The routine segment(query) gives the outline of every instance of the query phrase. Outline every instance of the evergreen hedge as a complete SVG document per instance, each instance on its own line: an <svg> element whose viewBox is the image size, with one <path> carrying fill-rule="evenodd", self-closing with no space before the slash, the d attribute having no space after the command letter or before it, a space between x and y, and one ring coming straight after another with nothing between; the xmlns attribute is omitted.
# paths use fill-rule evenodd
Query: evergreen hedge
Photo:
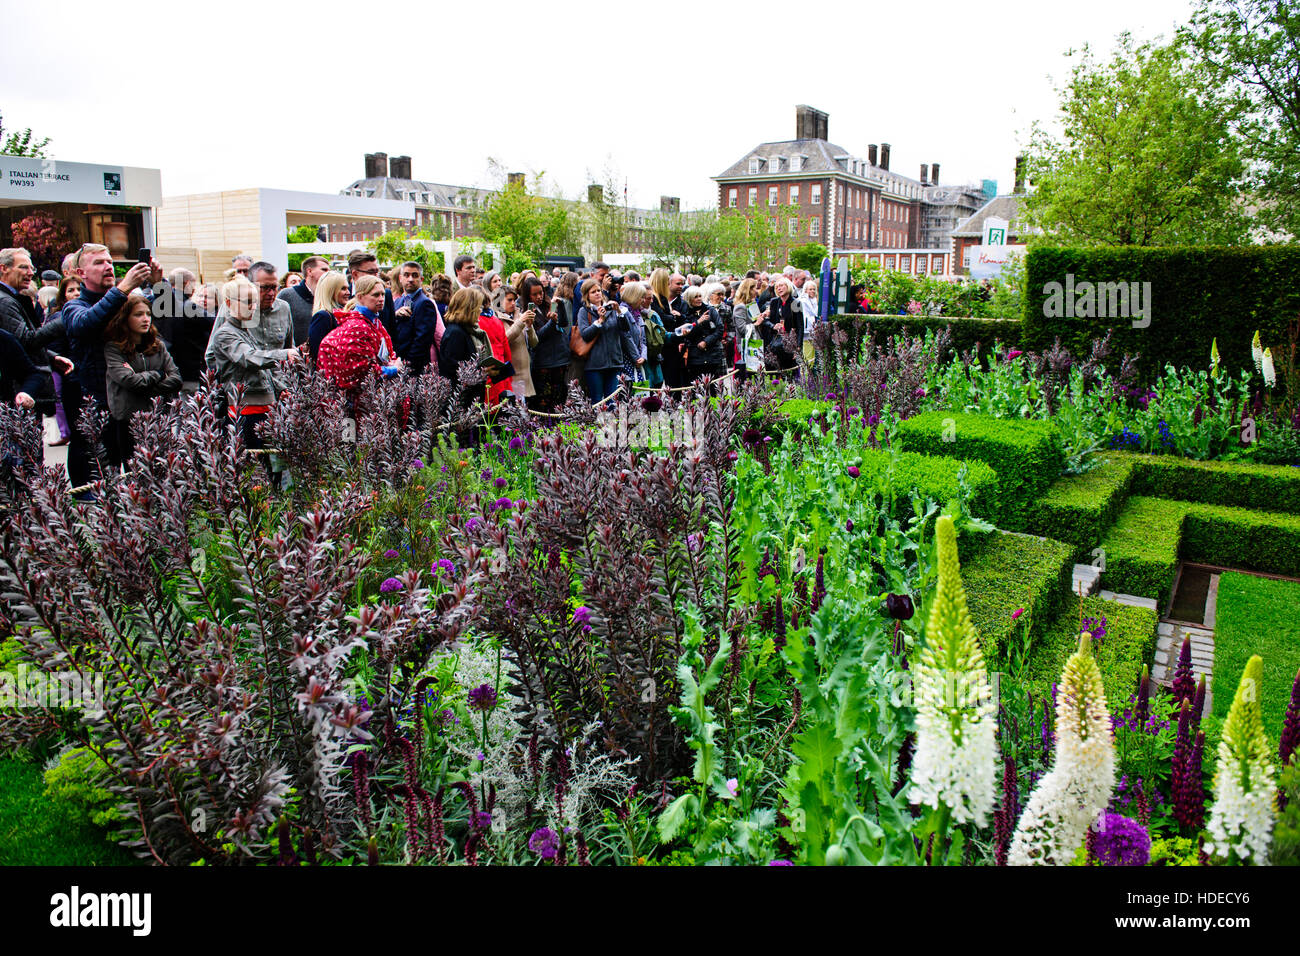
<svg viewBox="0 0 1300 956"><path fill-rule="evenodd" d="M1051 347L1057 337L1076 355L1088 353L1092 341L1114 328L1114 352L1139 354L1139 371L1147 382L1167 365L1208 368L1212 340L1217 339L1222 366L1233 372L1252 366L1251 341L1257 328L1265 347L1278 347L1285 341L1285 326L1300 313L1300 246L1279 246L1159 248L1083 248L1035 247L1029 250L1021 347L1032 351ZM1150 282L1150 325L1135 329L1130 318L1047 316L1047 283L1065 284L1067 274L1073 276L1077 295L1080 282Z"/></svg>

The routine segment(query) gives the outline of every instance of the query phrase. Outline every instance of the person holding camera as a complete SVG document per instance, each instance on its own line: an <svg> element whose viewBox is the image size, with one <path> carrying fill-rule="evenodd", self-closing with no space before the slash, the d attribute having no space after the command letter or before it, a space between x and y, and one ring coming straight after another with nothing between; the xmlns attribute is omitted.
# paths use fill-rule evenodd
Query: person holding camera
<svg viewBox="0 0 1300 956"><path fill-rule="evenodd" d="M530 349L536 347L539 342L534 328L541 314L539 308L531 305L521 310L518 304L518 294L514 289L503 285L498 290L495 312L503 325L510 350L510 360L514 373L512 378L511 389L517 401L523 402L536 394L530 372Z"/></svg>
<svg viewBox="0 0 1300 956"><path fill-rule="evenodd" d="M537 280L525 280L523 288L525 301L534 307L543 306L538 310L543 317L536 329L537 343L531 357L531 368L536 394L530 405L537 410L552 413L567 400L570 365L573 360L570 344L573 317L572 294L577 282L577 272L568 272L561 279L554 296L546 306L545 291Z"/></svg>
<svg viewBox="0 0 1300 956"><path fill-rule="evenodd" d="M623 369L625 356L639 354L627 323L617 303L607 303L598 279L590 279L583 283L582 292L583 308L578 312L577 327L582 340L593 344L588 354L584 375L584 383L589 396L593 402L602 401L617 390Z"/></svg>
<svg viewBox="0 0 1300 956"><path fill-rule="evenodd" d="M725 329L716 309L704 301L703 289L699 286L687 286L682 295L685 306L684 323L677 331L686 347L687 381L692 384L705 375L715 378L725 374L726 363L723 345Z"/></svg>

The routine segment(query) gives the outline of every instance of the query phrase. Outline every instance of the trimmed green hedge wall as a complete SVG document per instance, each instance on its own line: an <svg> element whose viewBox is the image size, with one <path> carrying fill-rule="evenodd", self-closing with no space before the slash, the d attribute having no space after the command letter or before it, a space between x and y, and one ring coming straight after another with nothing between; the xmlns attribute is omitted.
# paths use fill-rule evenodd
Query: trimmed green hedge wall
<svg viewBox="0 0 1300 956"><path fill-rule="evenodd" d="M1122 714L1130 697L1136 693L1143 665L1150 662L1156 644L1158 617L1154 611L1122 604L1097 597L1087 597L1082 602L1083 617L1107 619L1107 633L1100 647L1093 647L1103 679L1109 713ZM1026 685L1038 696L1050 695L1052 685L1058 683L1067 660L1078 649L1080 616L1077 605L1071 605L1035 643L1026 673Z"/></svg>
<svg viewBox="0 0 1300 956"><path fill-rule="evenodd" d="M922 414L902 422L896 440L903 450L944 457L981 461L990 466L998 475L998 495L993 520L1004 530L1020 531L1026 529L1031 505L1060 474L1064 462L1057 440L1057 428L1052 422L999 419L991 416L935 411Z"/></svg>
<svg viewBox="0 0 1300 956"><path fill-rule="evenodd" d="M1000 342L1005 350L1021 349L1022 325L1019 317L999 319L963 318L939 316L906 316L881 314L865 315L841 315L834 316L833 322L851 334L851 342L860 342L859 336L865 334L865 326L869 325L874 343L880 344L887 338L904 334L924 336L926 331L938 332L951 327L954 348L961 354L978 345L980 359L984 360L991 352L995 342Z"/></svg>
<svg viewBox="0 0 1300 956"><path fill-rule="evenodd" d="M1300 514L1300 469L1293 467L1222 461L1200 461L1176 457L1113 452L1108 454L1118 460L1131 462L1134 466L1133 493L1226 506L1269 510Z"/></svg>
<svg viewBox="0 0 1300 956"><path fill-rule="evenodd" d="M1283 246L1166 248L1063 248L1042 246L1031 249L1026 258L1027 277L1022 336L1022 348L1037 350L1051 347L1057 335L1074 354L1088 354L1091 341L1114 329L1113 352L1139 354L1139 370L1147 382L1167 364L1199 369L1208 367L1212 339L1216 339L1224 368L1233 371L1253 366L1250 343L1257 328L1267 348L1285 342L1285 326L1300 310L1300 246ZM1080 282L1150 282L1150 326L1134 329L1131 318L1049 317L1044 313L1049 297L1044 285L1054 282L1065 285L1067 273L1073 276L1076 291Z"/></svg>
<svg viewBox="0 0 1300 956"><path fill-rule="evenodd" d="M1101 583L1109 590L1157 598L1162 607L1167 600L1177 562L1183 560L1300 577L1300 516L1279 513L1139 496L1133 496L1129 501L1102 542L1106 564Z"/></svg>
<svg viewBox="0 0 1300 956"><path fill-rule="evenodd" d="M912 453L900 453L897 460L894 487L903 492L895 507L895 514L911 514L910 490L914 489L924 496L943 504L957 497L959 490L958 474L964 463L950 458L941 458ZM968 505L970 512L977 517L986 518L994 512L998 498L998 479L992 468L980 461L964 462L967 470L966 482L973 495ZM860 467L864 477L884 473L890 461L890 453L881 450L863 449Z"/></svg>
<svg viewBox="0 0 1300 956"><path fill-rule="evenodd" d="M1061 611L1070 593L1073 560L1071 548L1059 542L1017 533L995 532L973 537L961 560L961 573L972 621L979 632L987 659L999 659L1005 650L1008 639L1020 624L1028 623L1032 641L1046 629ZM1019 621L1011 619L1018 607L1026 611Z"/></svg>
<svg viewBox="0 0 1300 956"><path fill-rule="evenodd" d="M1133 461L1108 458L1103 464L1081 475L1067 475L1057 480L1033 506L1029 514L1029 531L1074 545L1076 560L1084 560L1101 542L1106 531L1114 522L1129 494L1135 468Z"/></svg>

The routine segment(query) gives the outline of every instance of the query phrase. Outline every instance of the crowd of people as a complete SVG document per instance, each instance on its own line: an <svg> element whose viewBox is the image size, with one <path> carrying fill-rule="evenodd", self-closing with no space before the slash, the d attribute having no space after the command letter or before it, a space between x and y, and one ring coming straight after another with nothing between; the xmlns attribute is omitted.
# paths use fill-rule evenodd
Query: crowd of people
<svg viewBox="0 0 1300 956"><path fill-rule="evenodd" d="M201 284L189 269L175 269L165 277L156 260L136 263L119 276L108 248L89 242L64 257L61 274L48 269L37 277L27 249L0 249L0 398L53 419L49 445L67 444L71 485L81 488L93 479L98 456L76 425L86 402L108 414L101 442L110 464L121 465L132 453L131 417L161 399L196 390L209 369L225 391L228 416L250 448L263 447L256 431L286 388L285 363L310 362L354 403L368 377L439 373L456 387L465 361L484 371L485 385L471 385L489 405L515 400L538 412L553 412L566 400L570 382L578 382L595 403L636 386L684 388L706 377L744 376L763 368L788 374L818 313L816 280L791 266L776 274L753 271L743 276L683 275L659 267L646 276L618 273L601 261L582 271L528 270L507 276L482 269L469 254L456 257L449 274L425 275L420 263L407 261L385 271L371 251L353 250L341 272L319 255L306 258L298 270L281 275L274 264L236 255L221 284Z"/></svg>

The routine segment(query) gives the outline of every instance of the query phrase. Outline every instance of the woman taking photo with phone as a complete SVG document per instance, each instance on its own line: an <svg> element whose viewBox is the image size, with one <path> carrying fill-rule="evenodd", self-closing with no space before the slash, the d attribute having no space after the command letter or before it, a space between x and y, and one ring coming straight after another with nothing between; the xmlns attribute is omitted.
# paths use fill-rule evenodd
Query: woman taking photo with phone
<svg viewBox="0 0 1300 956"><path fill-rule="evenodd" d="M725 329L716 309L705 303L703 291L700 286L689 286L683 292L683 300L686 306L685 321L691 326L685 336L688 382L692 384L705 375L715 379L725 374L725 358L723 347Z"/></svg>
<svg viewBox="0 0 1300 956"><path fill-rule="evenodd" d="M554 412L567 398L567 374L571 359L569 343L571 325L571 301L574 280L567 280L567 293L562 280L556 299L548 300L545 287L539 279L529 276L521 280L521 296L526 310L532 309L537 315L534 329L536 340L530 359L530 368L534 391L528 400L529 407L539 411Z"/></svg>
<svg viewBox="0 0 1300 956"><path fill-rule="evenodd" d="M577 327L582 340L593 344L587 356L584 380L587 392L593 403L610 396L617 390L626 355L637 355L637 350L627 325L616 303L606 303L600 285L592 278L583 283L583 306L577 316Z"/></svg>

